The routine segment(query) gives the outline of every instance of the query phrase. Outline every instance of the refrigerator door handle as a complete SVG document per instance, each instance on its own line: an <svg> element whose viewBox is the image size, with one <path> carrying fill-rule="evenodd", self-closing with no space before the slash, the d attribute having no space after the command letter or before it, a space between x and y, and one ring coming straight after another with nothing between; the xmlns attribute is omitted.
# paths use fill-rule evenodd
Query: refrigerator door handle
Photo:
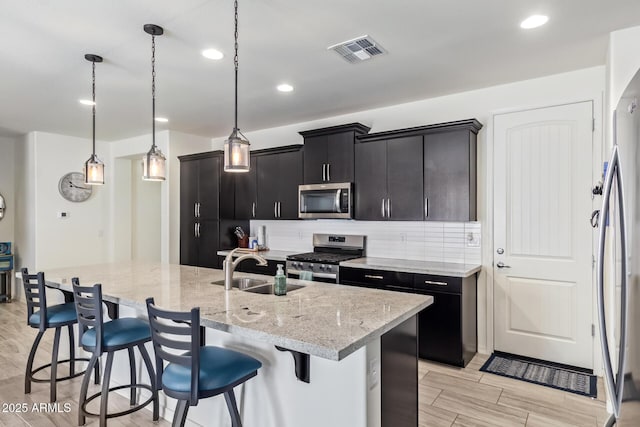
<svg viewBox="0 0 640 427"><path fill-rule="evenodd" d="M612 395L612 403L614 415L617 417L619 413L619 408L617 392L609 348L608 341L608 337L605 314L604 289L604 261L607 224L608 220L610 199L615 165L617 161L617 146L614 146L613 154L608 166L603 191L603 198L601 212L601 226L599 230L598 255L597 272L596 276L597 284L598 316L598 324L600 329L601 345L603 355L604 375L605 382L609 391Z"/></svg>
<svg viewBox="0 0 640 427"><path fill-rule="evenodd" d="M626 361L627 357L626 352L628 337L628 306L627 261L627 240L625 214L625 207L623 177L619 152L615 170L616 185L619 203L618 209L619 215L620 242L621 254L621 268L620 275L621 279L620 322L620 345L618 361L618 370L616 376L616 380L618 403L620 408L622 403L624 382L624 375L626 368Z"/></svg>
<svg viewBox="0 0 640 427"><path fill-rule="evenodd" d="M620 414L620 409L622 402L626 360L628 299L627 268L625 206L622 176L618 146L614 145L611 159L607 171L603 192L603 203L601 211L602 219L599 236L599 246L597 274L598 319L601 332L601 342L603 353L605 376L605 380L612 397L613 414L617 419ZM621 273L620 336L617 372L614 376L608 342L606 324L604 298L604 257L606 238L606 231L609 213L610 199L614 180L615 180L619 205L618 209L619 221L621 256Z"/></svg>

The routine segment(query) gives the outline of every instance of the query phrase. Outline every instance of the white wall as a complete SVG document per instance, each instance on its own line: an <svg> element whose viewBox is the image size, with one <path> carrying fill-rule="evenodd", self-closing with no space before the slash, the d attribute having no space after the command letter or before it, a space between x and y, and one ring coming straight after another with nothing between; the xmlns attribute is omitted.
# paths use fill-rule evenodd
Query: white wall
<svg viewBox="0 0 640 427"><path fill-rule="evenodd" d="M596 125L599 136L602 124L603 96L605 88L605 66L599 66L540 78L517 82L403 104L369 110L274 128L245 132L254 150L282 145L302 143L304 139L297 133L300 131L354 122L360 122L371 127L371 132L376 132L470 118L476 118L485 126L478 135L478 220L481 224L483 269L478 278L478 343L480 352L490 352L493 347L491 322L487 320L487 313L492 313L492 221L492 193L493 177L492 164L493 114L594 99ZM213 139L213 149L222 149L226 135ZM576 213L576 220L582 220L582 214ZM345 94L345 96L357 96L357 94Z"/></svg>
<svg viewBox="0 0 640 427"><path fill-rule="evenodd" d="M132 238L132 259L140 261L160 262L161 258L161 240L158 231L161 227L161 213L159 209L161 198L161 187L155 182L142 180L143 166L139 158L130 161L132 181L131 198Z"/></svg>
<svg viewBox="0 0 640 427"><path fill-rule="evenodd" d="M3 219L0 220L0 242L13 242L15 235L15 219L16 215L15 182L16 169L15 168L15 148L17 141L16 139L0 137L0 194L4 198L6 206Z"/></svg>
<svg viewBox="0 0 640 427"><path fill-rule="evenodd" d="M79 203L69 202L59 194L58 183L61 177L68 172L82 172L83 165L91 153L91 140L47 133L38 132L34 134L35 178L35 199L29 202L35 209L35 265L29 268L40 270L104 262L106 258L105 228L106 224L107 193L103 186L94 186L92 195L87 201ZM103 160L105 157L102 144L97 144L96 152ZM58 212L67 212L68 217L63 219L57 217ZM105 169L105 180L107 183L110 172L108 164Z"/></svg>

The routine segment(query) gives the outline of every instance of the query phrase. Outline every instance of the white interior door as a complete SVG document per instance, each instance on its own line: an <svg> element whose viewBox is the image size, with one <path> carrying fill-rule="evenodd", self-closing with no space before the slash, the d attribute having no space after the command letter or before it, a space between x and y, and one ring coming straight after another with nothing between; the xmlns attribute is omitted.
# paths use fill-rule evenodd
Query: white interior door
<svg viewBox="0 0 640 427"><path fill-rule="evenodd" d="M588 221L592 208L591 190L592 182L592 135L593 105L591 101L499 115L494 116L494 326L496 350L587 368L593 368L592 305L592 229Z"/></svg>

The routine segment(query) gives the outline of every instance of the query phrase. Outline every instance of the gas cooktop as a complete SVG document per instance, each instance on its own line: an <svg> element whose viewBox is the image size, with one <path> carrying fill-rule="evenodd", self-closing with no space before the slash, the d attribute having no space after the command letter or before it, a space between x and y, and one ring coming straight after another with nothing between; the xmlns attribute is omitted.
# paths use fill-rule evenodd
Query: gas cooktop
<svg viewBox="0 0 640 427"><path fill-rule="evenodd" d="M316 252L308 252L310 253L305 253L287 256L288 261L314 262L318 263L333 264L337 264L343 261L346 261L351 259L360 258L363 254L340 254L336 253Z"/></svg>

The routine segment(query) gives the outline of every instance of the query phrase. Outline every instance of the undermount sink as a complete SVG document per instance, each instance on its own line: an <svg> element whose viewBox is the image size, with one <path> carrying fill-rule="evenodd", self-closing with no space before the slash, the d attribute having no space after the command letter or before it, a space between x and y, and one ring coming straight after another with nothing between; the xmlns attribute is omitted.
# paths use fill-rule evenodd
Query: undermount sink
<svg viewBox="0 0 640 427"><path fill-rule="evenodd" d="M232 287L237 288L241 290L246 290L250 288L263 285L267 283L267 280L243 277L241 278L234 278L232 282ZM212 282L212 284L221 285L225 285L225 279Z"/></svg>
<svg viewBox="0 0 640 427"><path fill-rule="evenodd" d="M265 284L243 289L244 291L249 292L263 294L274 294L274 284L269 283ZM294 291L304 287L304 285L296 285L287 283L287 292Z"/></svg>
<svg viewBox="0 0 640 427"><path fill-rule="evenodd" d="M233 278L232 287L243 291L261 294L273 294L273 283L269 283L265 280L252 278L243 277L241 278ZM287 292L296 290L305 286L303 285L287 284ZM224 280L219 280L210 283L218 285L224 285Z"/></svg>

